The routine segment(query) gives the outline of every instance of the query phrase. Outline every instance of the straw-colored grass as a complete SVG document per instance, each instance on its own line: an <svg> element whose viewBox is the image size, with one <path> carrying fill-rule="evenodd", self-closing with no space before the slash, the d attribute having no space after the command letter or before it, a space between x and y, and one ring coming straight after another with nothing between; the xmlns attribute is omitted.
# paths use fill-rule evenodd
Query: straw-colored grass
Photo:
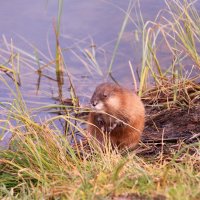
<svg viewBox="0 0 200 200"><path fill-rule="evenodd" d="M195 200L200 199L200 157L199 153L200 147L199 142L188 145L182 144L181 149L163 157L163 152L151 158L140 157L134 152L129 152L125 154L112 149L109 143L103 151L93 137L88 139L86 148L83 143L76 141L76 131L85 136L86 132L82 127L84 120L75 117L70 111L75 112L80 109L71 77L66 68L59 39L60 20L63 0L59 2L58 23L54 27L56 38L56 57L49 59L38 51L45 61L39 62L38 56L33 56L15 47L4 38L8 51L0 49L1 53L10 59L3 58L6 62L0 65L0 71L4 72L6 76L0 75L1 87L6 87L13 97L11 101L0 102L0 113L2 117L0 121L1 137L12 134L8 149L0 150L0 199L115 199L119 197L130 199L166 199ZM167 9L159 14L155 22L146 22L143 27L142 36L143 45L141 73L139 87L139 94L151 106L170 108L176 106L189 108L197 104L200 94L200 86L195 82L200 77L193 74L193 70L199 71L199 54L200 18L192 3L185 1L174 0L166 1ZM63 104L63 73L67 73L70 86L70 96L72 105L68 106L62 105L45 105L33 110L49 109L56 108L65 111L63 115L55 116L40 123L35 121L35 116L27 106L20 91L20 64L25 64L41 76L48 76L43 73L44 68L53 72L57 80L59 101ZM166 45L173 58L171 65L166 68L162 67L157 52L159 51L160 37ZM121 38L128 20L133 20L130 16L134 4L130 3L118 37L109 68L108 74L112 73L113 64ZM98 74L103 74L93 53L85 50L85 55ZM60 119L67 125L63 133L56 125ZM192 62L193 67L184 66L185 57ZM134 83L136 83L136 77L131 63L129 62ZM38 64L38 71L32 68L32 64ZM14 81L12 86L7 82L10 77ZM168 14L171 18L166 18L163 12ZM140 14L137 19L141 18L143 25L143 20Z"/></svg>
<svg viewBox="0 0 200 200"><path fill-rule="evenodd" d="M143 91L147 88L149 84L153 84L159 92L161 86L165 84L166 80L170 83L172 88L177 88L180 82L183 82L180 84L185 84L189 79L195 81L199 79L199 52L200 44L199 46L200 39L199 22L200 16L198 12L195 8L193 3L189 1L184 1L175 0L171 1L166 1L167 9L159 13L155 21L147 21L144 26L143 37L143 52L142 67L140 79L140 87L139 94L142 95ZM158 57L158 54L161 49L162 48L168 49L169 57L173 58L168 66L163 66L159 63L163 59ZM191 66L186 65L184 62L190 62ZM176 89L174 91L174 95L177 96ZM198 72L195 75L194 71Z"/></svg>
<svg viewBox="0 0 200 200"><path fill-rule="evenodd" d="M160 195L172 199L197 199L200 197L199 188L200 187L199 154L198 149L200 144L193 144L191 148L197 152L191 156L187 150L190 147L185 146L181 153L176 153L170 158L160 160L159 156L150 161L138 157L133 152L123 156L116 151L106 149L104 152L93 143L90 147L94 150L90 154L81 150L82 154L81 159L63 135L49 128L50 124L39 125L31 120L26 120L18 127L9 127L13 134L9 150L1 151L0 156L0 163L1 161L0 172L1 188L0 197L19 198L27 198L46 199L51 198L84 199L91 199L106 198L110 199L114 196L129 194L130 195L139 195L146 198Z"/></svg>

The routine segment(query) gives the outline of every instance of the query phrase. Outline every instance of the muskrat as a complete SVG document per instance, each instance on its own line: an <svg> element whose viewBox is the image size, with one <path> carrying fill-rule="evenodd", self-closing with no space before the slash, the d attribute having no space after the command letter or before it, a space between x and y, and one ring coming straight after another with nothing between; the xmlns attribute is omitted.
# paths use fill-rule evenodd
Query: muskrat
<svg viewBox="0 0 200 200"><path fill-rule="evenodd" d="M97 86L92 97L90 102L92 107L93 111L89 113L87 130L89 134L93 136L103 145L105 141L105 135L107 139L109 139L113 147L117 146L119 149L126 148L135 148L139 141L144 128L145 116L145 111L144 106L137 94L132 91L122 87L116 84L108 83L104 83Z"/></svg>

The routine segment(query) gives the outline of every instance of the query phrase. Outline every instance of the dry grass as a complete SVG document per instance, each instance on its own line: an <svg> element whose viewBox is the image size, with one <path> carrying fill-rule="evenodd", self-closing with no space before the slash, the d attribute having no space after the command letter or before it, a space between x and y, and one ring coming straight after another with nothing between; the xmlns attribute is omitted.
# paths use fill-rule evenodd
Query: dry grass
<svg viewBox="0 0 200 200"><path fill-rule="evenodd" d="M10 85L5 77L0 75L1 84L8 89L13 98L11 102L0 102L1 113L0 126L3 134L13 134L8 149L0 151L0 199L116 199L120 196L126 198L127 197L147 199L159 198L168 199L200 199L200 146L199 142L188 145L183 143L180 148L169 155L164 156L162 151L151 159L136 155L135 152L126 152L125 156L116 150L111 149L109 144L103 152L95 140L89 140L89 150L85 150L81 145L71 144L71 139L76 138L76 132L86 134L82 127L84 120L74 117L71 112L76 113L80 110L78 101L71 77L67 71L59 41L59 19L61 15L62 1L59 1L58 23L55 27L56 39L56 57L52 59L45 58L45 62L41 63L31 55L19 50L11 44L6 43L9 51L0 50L10 56L9 60L0 66L0 70L13 80L14 86ZM190 108L197 104L200 94L200 87L197 81L200 75L193 75L193 70L199 70L199 52L198 48L200 35L199 26L199 15L190 2L174 0L166 3L168 8L164 11L170 16L170 22L165 16L157 17L162 21L146 22L143 29L143 53L140 80L139 93L147 103L152 106L165 108L169 109L173 107ZM36 123L33 114L27 107L20 92L20 78L19 67L20 63L26 64L31 68L32 64L38 63L37 73L41 76L46 76L44 70L53 68L58 86L58 99L63 104L63 69L67 75L70 86L70 106L58 105L46 105L37 109L46 109L57 108L62 110L63 115L59 115L41 123ZM160 38L164 41L173 58L171 65L165 68L160 64L158 55ZM133 4L130 4L118 38L109 69L109 73L111 73L118 46L126 24L130 16ZM95 56L86 50L87 57L93 65L98 74L102 74ZM62 120L66 126L64 133L56 126L58 120ZM189 69L184 65L185 57L193 63L193 67ZM132 69L133 82L135 82L135 76Z"/></svg>
<svg viewBox="0 0 200 200"><path fill-rule="evenodd" d="M138 194L146 198L156 196L161 194L170 199L198 199L200 194L198 189L200 185L199 178L200 178L199 153L199 144L193 144L189 147L194 150L193 156L188 153L189 146L186 146L171 157L164 158L159 155L150 162L144 158L136 156L133 152L123 156L116 151L107 149L105 152L95 146L91 144L90 148L94 150L89 155L85 152L80 159L62 134L56 133L46 125L40 126L30 121L26 121L23 127L24 131L22 131L22 126L18 127L13 127L13 138L9 150L1 151L0 156L1 167L0 168L1 190L1 199L5 196L12 198L34 198L38 199L43 198L47 199L52 197L55 198L80 199L89 199L106 198L110 199L114 196L126 194Z"/></svg>

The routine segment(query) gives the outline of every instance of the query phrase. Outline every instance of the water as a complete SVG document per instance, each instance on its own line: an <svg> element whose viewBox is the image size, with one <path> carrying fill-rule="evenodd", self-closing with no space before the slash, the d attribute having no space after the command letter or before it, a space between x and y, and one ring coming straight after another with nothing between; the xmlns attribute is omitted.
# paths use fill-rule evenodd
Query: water
<svg viewBox="0 0 200 200"><path fill-rule="evenodd" d="M71 49L83 58L81 50L85 48L89 50L93 40L97 50L96 58L103 71L106 72L109 64L116 40L125 16L123 10L126 11L130 1L117 1L90 0L86 1L76 0L65 0L63 6L61 25L61 36L60 43L62 48ZM49 49L54 57L55 51L55 37L53 25L56 20L58 8L57 1L51 0L48 1L36 0L34 2L25 0L8 0L1 2L0 13L0 26L1 24L0 36L5 35L8 41L12 38L13 44L17 47L35 56L34 49L36 48L44 53L51 60ZM127 26L121 42L113 69L113 74L117 80L130 87L132 80L127 62L131 60L134 66L139 67L141 58L141 49L138 50L138 44L142 41L136 41L134 34L135 26L130 22ZM105 80L104 76L99 76L95 73L90 75L78 58L68 50L64 54L66 63L70 72L75 78L74 83L77 87L77 93L88 98L93 90L97 82L101 82ZM22 78L22 91L33 100L36 88L37 77L33 70L28 69L21 63ZM144 19L154 19L159 10L165 6L164 1L148 0L143 0L141 3L141 9ZM47 96L40 95L39 98L45 101L50 101L52 94L50 93L49 82L43 78L41 84L41 93L46 92ZM89 78L82 79L82 74ZM95 84L88 88L91 82ZM52 83L52 88L57 86ZM38 66L33 66L36 70ZM52 71L52 76L55 76ZM42 61L44 59L40 57Z"/></svg>
<svg viewBox="0 0 200 200"><path fill-rule="evenodd" d="M87 104L92 93L97 84L107 80L106 75L113 51L118 34L125 16L124 11L128 9L129 0L120 1L110 0L89 0L85 1L79 0L64 0L62 13L60 33L60 45L63 50L63 55L66 63L67 69L70 74L78 96L81 100L81 104ZM19 49L14 50L20 53L20 68L21 90L24 98L30 108L32 108L57 103L52 97L58 97L57 83L44 77L41 78L39 91L37 93L37 87L38 75L36 72L39 66L43 66L52 62L55 57L55 35L53 26L57 18L58 5L56 0L36 0L32 1L22 0L9 0L1 2L0 11L0 64L6 64L10 57L10 48L5 45L12 41L13 45ZM141 64L141 52L142 50L141 39L137 40L135 31L136 27L130 21L126 28L121 41L114 64L113 71L114 78L122 84L132 89L132 79L127 61L131 61L135 69L139 68ZM159 10L166 8L164 0L141 0L141 10L144 20L154 20ZM100 75L93 70L90 74L84 65L83 60L89 67L89 62L83 55L84 48L90 51L96 50L96 59L104 74ZM1 82L0 87L0 101L6 101L13 98L9 90ZM63 87L64 97L69 98L69 82L65 73L65 83ZM42 72L55 80L55 70L52 63L52 68L47 68ZM132 16L135 22L139 23L133 8ZM12 80L3 73L0 72L6 79L13 86ZM40 112L40 118L44 118L49 114ZM24 55L25 52L30 55ZM90 47L95 45L95 48Z"/></svg>

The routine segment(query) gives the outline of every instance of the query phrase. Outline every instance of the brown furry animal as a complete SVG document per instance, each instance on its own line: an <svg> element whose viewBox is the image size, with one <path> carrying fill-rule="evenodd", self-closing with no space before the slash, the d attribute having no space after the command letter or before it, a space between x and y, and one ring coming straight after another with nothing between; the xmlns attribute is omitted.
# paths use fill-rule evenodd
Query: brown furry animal
<svg viewBox="0 0 200 200"><path fill-rule="evenodd" d="M112 146L116 146L121 149L124 148L135 148L139 141L144 127L145 115L145 111L144 106L139 97L133 92L127 89L121 87L115 84L108 83L105 83L98 85L91 99L91 105L94 111L89 114L88 121L88 126L87 130L92 136L96 137L98 141L102 144L104 144L106 138L110 139Z"/></svg>

